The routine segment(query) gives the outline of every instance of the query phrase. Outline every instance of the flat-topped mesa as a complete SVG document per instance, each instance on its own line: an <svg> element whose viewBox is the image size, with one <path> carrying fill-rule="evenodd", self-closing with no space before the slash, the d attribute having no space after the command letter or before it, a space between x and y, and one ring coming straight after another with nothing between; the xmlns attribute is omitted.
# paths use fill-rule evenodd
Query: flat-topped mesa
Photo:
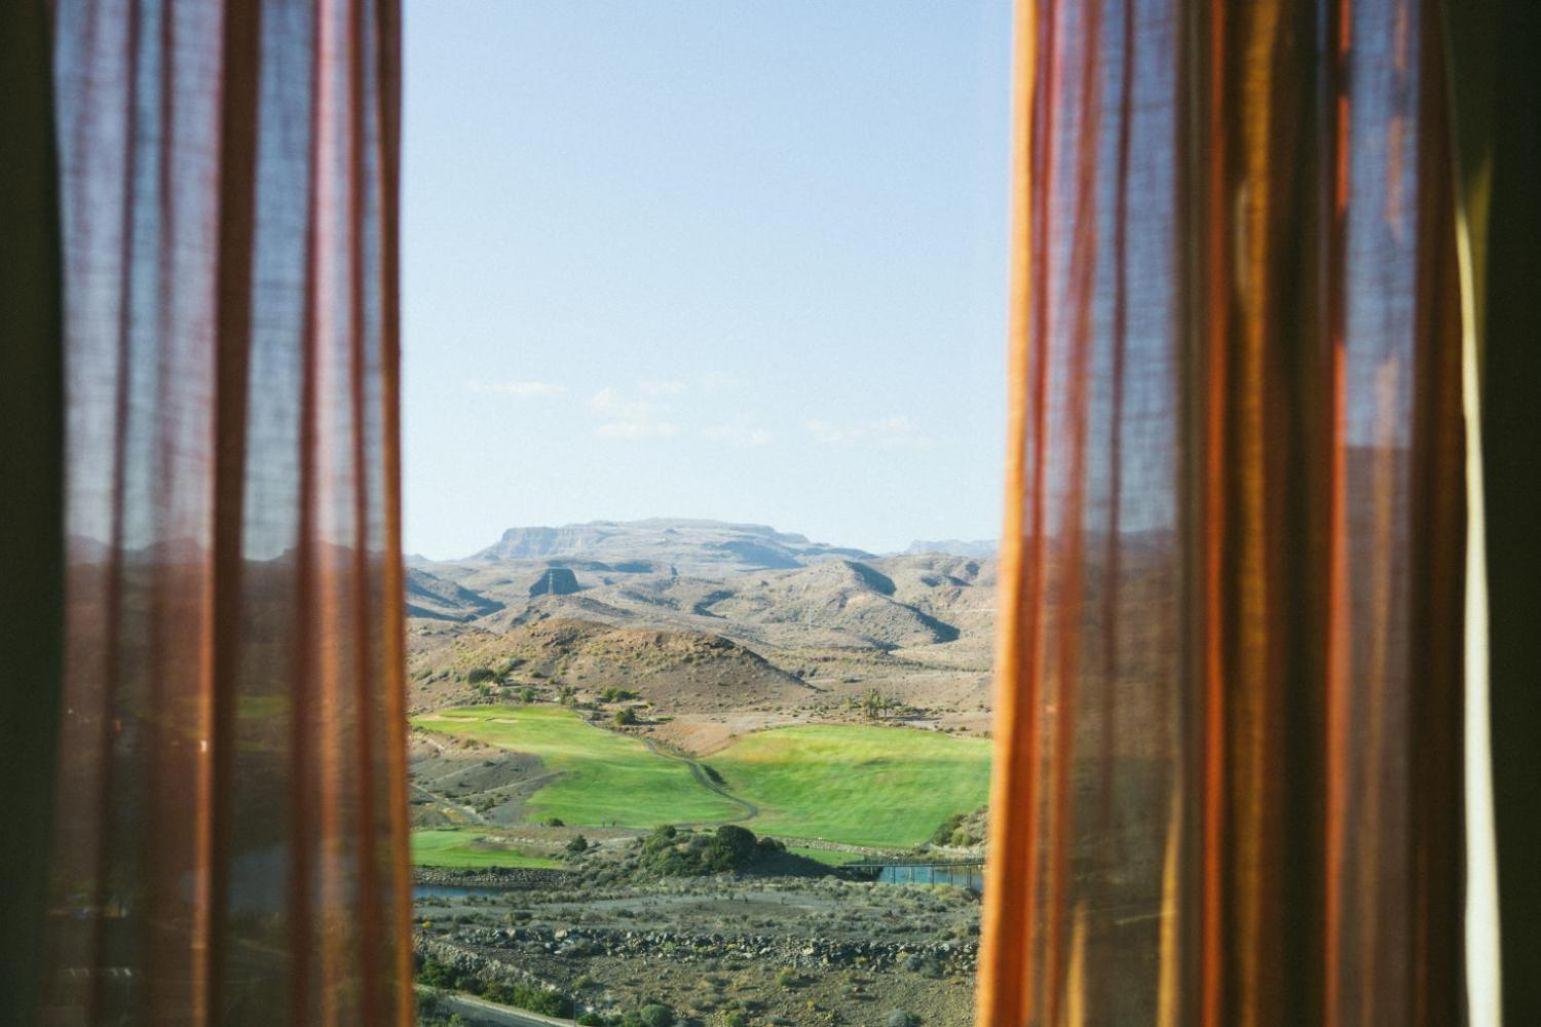
<svg viewBox="0 0 1541 1027"><path fill-rule="evenodd" d="M703 520L656 518L629 522L599 521L555 527L526 527L506 529L497 543L472 555L465 563L508 563L533 560L587 561L630 572L631 568L675 567L682 574L717 576L761 569L793 569L831 559L863 559L871 556L860 550L811 542L802 534L777 531L769 526Z"/></svg>

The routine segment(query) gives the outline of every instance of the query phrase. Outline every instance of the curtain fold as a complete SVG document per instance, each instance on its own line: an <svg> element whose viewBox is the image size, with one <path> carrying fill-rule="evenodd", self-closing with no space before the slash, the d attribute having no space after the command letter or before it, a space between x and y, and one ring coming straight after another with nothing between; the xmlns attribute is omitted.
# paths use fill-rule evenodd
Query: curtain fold
<svg viewBox="0 0 1541 1027"><path fill-rule="evenodd" d="M62 211L66 436L65 658L50 892L41 944L43 1023L410 1023L411 1015L397 420L396 197L399 38L395 0L60 0L54 5L55 97Z"/></svg>
<svg viewBox="0 0 1541 1027"><path fill-rule="evenodd" d="M1500 937L1473 947L1473 956L1502 964L1501 995L1487 995L1509 1024L1541 1023L1541 976L1531 971L1541 945L1541 805L1541 688L1541 635L1535 628L1541 612L1541 547L1535 527L1541 520L1541 492L1535 485L1536 454L1541 451L1541 418L1536 417L1535 384L1541 377L1541 349L1535 344L1541 308L1535 283L1541 278L1541 210L1536 183L1541 163L1541 80L1534 55L1541 52L1541 6L1508 0L1465 0L1446 4L1454 113L1460 154L1461 213L1468 260L1466 271L1479 360L1472 376L1480 429L1482 527L1486 544L1481 572L1486 578L1486 633L1479 653L1487 670L1490 748L1485 777L1491 779L1492 833L1472 840L1491 846L1492 873L1476 897L1496 908Z"/></svg>
<svg viewBox="0 0 1541 1027"><path fill-rule="evenodd" d="M1466 1015L1463 963L1463 646L1465 501L1460 292L1440 10L1434 0L1085 0L1018 3L1008 514L1003 542L996 765L979 1000L980 1024L1456 1024Z"/></svg>

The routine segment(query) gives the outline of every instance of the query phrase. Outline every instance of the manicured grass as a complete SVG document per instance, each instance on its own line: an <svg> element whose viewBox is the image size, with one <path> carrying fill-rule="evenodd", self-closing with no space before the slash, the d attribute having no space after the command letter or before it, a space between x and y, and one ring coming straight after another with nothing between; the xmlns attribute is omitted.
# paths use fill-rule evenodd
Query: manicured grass
<svg viewBox="0 0 1541 1027"><path fill-rule="evenodd" d="M429 730L470 739L538 757L546 767L561 774L526 803L527 817L534 821L556 816L571 825L612 825L647 828L664 824L715 823L731 819L741 811L734 804L701 786L684 763L654 754L637 739L590 725L571 711L557 706L467 706L414 717L413 723Z"/></svg>
<svg viewBox="0 0 1541 1027"><path fill-rule="evenodd" d="M758 833L880 847L905 847L924 841L947 816L983 806L987 795L991 743L913 729L871 726L807 725L751 733L707 760L732 793L759 806L761 814L743 824ZM643 829L663 824L718 823L736 818L741 809L699 784L684 763L654 754L637 739L591 725L563 707L521 705L454 708L414 718L413 723L426 729L534 755L560 776L529 799L526 808L530 821L558 817L570 825L610 824ZM796 849L800 855L832 863L851 862L852 854Z"/></svg>
<svg viewBox="0 0 1541 1027"><path fill-rule="evenodd" d="M860 726L808 725L773 729L746 735L708 760L732 792L760 805L760 816L745 824L758 832L875 846L909 846L925 840L948 815L983 806L987 795L991 743L914 729Z"/></svg>
<svg viewBox="0 0 1541 1027"><path fill-rule="evenodd" d="M859 853L837 850L823 849L789 845L786 850L792 854L813 860L831 866L840 866L850 863L862 861L863 857Z"/></svg>
<svg viewBox="0 0 1541 1027"><path fill-rule="evenodd" d="M503 845L494 837L487 837L484 829L424 829L413 831L411 839L412 863L418 866L464 868L502 867L515 868L545 868L562 866L559 861L542 857L530 856Z"/></svg>

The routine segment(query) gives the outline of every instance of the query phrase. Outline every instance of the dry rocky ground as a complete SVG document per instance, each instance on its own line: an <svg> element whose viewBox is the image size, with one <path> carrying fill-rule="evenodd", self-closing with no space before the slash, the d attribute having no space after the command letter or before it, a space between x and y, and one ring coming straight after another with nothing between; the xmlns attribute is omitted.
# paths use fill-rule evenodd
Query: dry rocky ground
<svg viewBox="0 0 1541 1027"><path fill-rule="evenodd" d="M952 887L874 885L831 878L691 879L594 887L588 880L459 900L419 900L418 954L492 979L506 978L557 990L573 997L577 1009L615 1016L651 1003L666 1005L683 1025L885 1025L895 1012L909 1012L923 1025L962 1025L970 1023L978 925L978 898Z"/></svg>

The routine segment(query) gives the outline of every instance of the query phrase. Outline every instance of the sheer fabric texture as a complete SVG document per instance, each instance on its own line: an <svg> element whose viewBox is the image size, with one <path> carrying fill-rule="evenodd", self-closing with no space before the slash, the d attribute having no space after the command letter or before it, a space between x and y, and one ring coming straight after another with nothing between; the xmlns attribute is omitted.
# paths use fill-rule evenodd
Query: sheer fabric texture
<svg viewBox="0 0 1541 1027"><path fill-rule="evenodd" d="M64 263L67 474L66 662L42 1006L43 1023L409 1023L411 1013L397 465L396 195L398 18L390 0L58 0L53 17Z"/></svg>
<svg viewBox="0 0 1541 1027"><path fill-rule="evenodd" d="M1464 504L1460 302L1439 13L1432 0L1088 0L1018 4L1010 484L1003 551L996 778L980 984L979 1024L1444 1024L1462 1022L1462 650Z"/></svg>

